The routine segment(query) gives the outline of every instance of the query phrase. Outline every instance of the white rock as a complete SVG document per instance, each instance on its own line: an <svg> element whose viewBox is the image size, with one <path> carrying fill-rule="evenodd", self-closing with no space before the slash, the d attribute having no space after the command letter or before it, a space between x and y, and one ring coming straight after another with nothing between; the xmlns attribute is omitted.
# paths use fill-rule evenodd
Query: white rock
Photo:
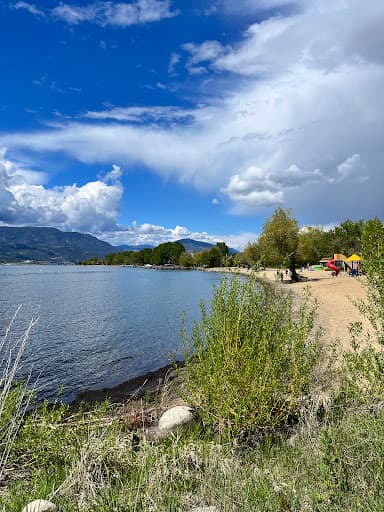
<svg viewBox="0 0 384 512"><path fill-rule="evenodd" d="M218 509L214 506L209 506L205 507L192 508L190 512L218 512Z"/></svg>
<svg viewBox="0 0 384 512"><path fill-rule="evenodd" d="M159 430L164 431L173 431L181 427L189 426L196 421L196 416L193 409L187 406L176 406L164 412L160 419L158 425Z"/></svg>
<svg viewBox="0 0 384 512"><path fill-rule="evenodd" d="M53 512L57 510L56 505L49 501L45 500L42 500L38 499L40 500L35 500L31 502L23 508L22 512Z"/></svg>

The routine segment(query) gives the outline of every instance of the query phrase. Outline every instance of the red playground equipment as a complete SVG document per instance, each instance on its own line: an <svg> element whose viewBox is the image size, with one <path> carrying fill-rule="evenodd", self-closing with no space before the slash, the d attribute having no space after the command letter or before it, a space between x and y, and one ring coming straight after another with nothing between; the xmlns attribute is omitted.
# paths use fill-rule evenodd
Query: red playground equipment
<svg viewBox="0 0 384 512"><path fill-rule="evenodd" d="M340 270L335 264L334 266L335 261L334 259L330 259L326 264L326 266L332 270L332 275L337 276L339 274Z"/></svg>

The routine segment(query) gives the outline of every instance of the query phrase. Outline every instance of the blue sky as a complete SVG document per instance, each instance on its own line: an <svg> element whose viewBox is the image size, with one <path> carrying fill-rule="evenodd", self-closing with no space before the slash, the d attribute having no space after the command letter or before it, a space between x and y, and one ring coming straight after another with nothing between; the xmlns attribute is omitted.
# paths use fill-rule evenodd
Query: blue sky
<svg viewBox="0 0 384 512"><path fill-rule="evenodd" d="M188 237L209 241L223 240L237 249L256 239L266 218L279 206L292 208L301 225L332 225L343 220L384 216L383 179L384 2L372 0L367 4L357 0L182 0L82 1L2 1L0 8L0 94L0 225L48 226L91 233L114 244L156 243Z"/></svg>

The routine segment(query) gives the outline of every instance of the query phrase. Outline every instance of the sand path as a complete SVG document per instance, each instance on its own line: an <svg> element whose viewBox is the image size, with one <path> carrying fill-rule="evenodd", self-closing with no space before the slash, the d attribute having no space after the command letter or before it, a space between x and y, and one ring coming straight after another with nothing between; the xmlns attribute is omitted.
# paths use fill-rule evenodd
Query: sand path
<svg viewBox="0 0 384 512"><path fill-rule="evenodd" d="M316 324L324 329L324 339L332 342L338 339L343 348L350 348L351 337L349 331L349 326L351 322L362 321L364 328L369 328L369 322L361 314L353 304L353 300L366 299L367 295L366 288L366 277L346 277L340 274L338 277L332 277L331 273L323 270L313 271L305 270L299 273L309 281L295 283L285 280L282 285L276 278L276 269L268 269L257 274L261 277L277 283L283 289L291 290L298 298L303 296L306 288L309 288L313 297L317 300L318 304ZM240 273L249 275L249 271L240 268ZM239 269L227 269L228 271L239 272ZM212 269L210 270L223 271L223 269Z"/></svg>
<svg viewBox="0 0 384 512"><path fill-rule="evenodd" d="M325 332L324 336L331 342L338 338L343 348L349 348L351 339L349 332L349 324L360 320L365 328L369 328L369 322L361 314L353 302L360 299L366 299L367 295L365 277L346 277L340 274L338 277L332 277L331 273L326 271L306 271L299 273L309 279L307 282L302 282L289 284L288 282L281 285L283 288L288 287L297 295L301 297L307 287L311 290L311 295L318 301L317 318L316 324L322 327ZM275 280L276 270L268 270L260 273L270 280Z"/></svg>

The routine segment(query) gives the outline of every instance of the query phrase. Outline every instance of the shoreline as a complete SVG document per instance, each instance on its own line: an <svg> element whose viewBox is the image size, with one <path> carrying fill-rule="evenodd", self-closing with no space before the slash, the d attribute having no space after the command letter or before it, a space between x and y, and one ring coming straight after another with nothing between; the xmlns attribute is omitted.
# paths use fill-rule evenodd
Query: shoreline
<svg viewBox="0 0 384 512"><path fill-rule="evenodd" d="M140 400L151 393L158 393L165 384L173 382L178 379L178 374L177 369L183 368L185 362L181 361L176 361L175 363L171 363L155 370L147 372L143 375L129 379L115 386L105 387L98 390L86 390L79 393L74 400L69 402L70 407L78 408L82 402L88 404L93 404L100 403L108 399L113 404L122 404L127 402Z"/></svg>
<svg viewBox="0 0 384 512"><path fill-rule="evenodd" d="M308 288L312 297L317 303L317 313L316 326L323 328L325 343L331 345L334 341L338 340L342 349L350 349L350 339L349 326L351 322L361 321L365 329L369 329L369 322L361 314L352 302L366 299L365 278L332 277L329 272L319 270L315 272L305 271L301 273L307 280L299 282L294 282L287 280L282 283L276 279L276 269L268 269L257 272L257 278L266 280L282 289L291 290L297 300L301 301L305 292ZM175 367L182 368L184 363L180 361L176 361L155 370L148 372L141 376L135 377L115 386L102 388L98 390L85 390L81 392L69 403L76 408L82 401L90 404L101 402L108 398L113 403L121 403L132 400L139 400L148 394L160 391L166 382L173 382L178 376ZM231 273L247 276L251 274L252 270L226 267L221 268L199 269L209 272Z"/></svg>

